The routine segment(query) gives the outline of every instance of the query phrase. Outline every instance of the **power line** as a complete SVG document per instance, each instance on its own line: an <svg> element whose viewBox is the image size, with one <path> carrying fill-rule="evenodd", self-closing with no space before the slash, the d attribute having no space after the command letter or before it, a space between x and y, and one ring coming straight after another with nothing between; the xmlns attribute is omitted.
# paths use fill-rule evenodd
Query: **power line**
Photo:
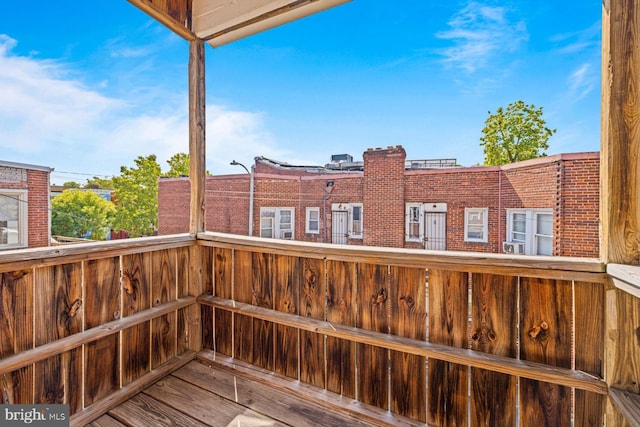
<svg viewBox="0 0 640 427"><path fill-rule="evenodd" d="M58 171L53 171L52 174L61 174L76 175L89 176L102 177L109 178L114 176L113 174L109 175L102 174L82 173L78 172Z"/></svg>

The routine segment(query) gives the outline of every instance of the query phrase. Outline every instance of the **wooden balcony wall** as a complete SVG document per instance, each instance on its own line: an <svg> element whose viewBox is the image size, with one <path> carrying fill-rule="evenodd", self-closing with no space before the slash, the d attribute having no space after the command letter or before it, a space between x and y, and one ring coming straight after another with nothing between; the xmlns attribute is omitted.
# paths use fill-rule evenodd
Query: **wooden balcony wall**
<svg viewBox="0 0 640 427"><path fill-rule="evenodd" d="M200 268L193 236L184 235L105 243L77 244L63 247L5 252L0 255L0 373L0 391L3 403L69 403L73 425L81 425L165 375L193 359L200 333L189 330L198 319L190 272Z"/></svg>
<svg viewBox="0 0 640 427"><path fill-rule="evenodd" d="M640 319L640 298L615 287L598 260L477 254L309 244L201 232L197 237L184 235L6 252L0 258L0 351L1 395L4 403L69 403L73 425L83 425L194 358L227 360L339 394L348 399L396 413L420 423L442 425L488 425L544 425L548 426L575 425L625 425L625 419L636 420L640 358L637 330Z"/></svg>
<svg viewBox="0 0 640 427"><path fill-rule="evenodd" d="M213 285L197 300L202 304L203 346L219 357L225 355L266 370L432 425L484 425L519 425L572 426L600 426L607 416L609 425L623 425L638 396L609 388L604 379L604 366L615 367L610 384L637 379L640 359L636 333L640 299L612 287L600 261L541 257L508 257L499 255L346 247L279 242L259 243L243 237L224 237L209 233L199 236L198 244L205 246L213 267ZM613 405L606 400L611 390L620 398Z"/></svg>

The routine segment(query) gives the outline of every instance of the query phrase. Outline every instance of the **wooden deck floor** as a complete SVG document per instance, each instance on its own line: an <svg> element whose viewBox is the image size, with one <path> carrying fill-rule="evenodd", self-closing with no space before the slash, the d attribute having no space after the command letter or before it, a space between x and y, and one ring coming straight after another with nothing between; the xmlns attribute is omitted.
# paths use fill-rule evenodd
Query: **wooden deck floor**
<svg viewBox="0 0 640 427"><path fill-rule="evenodd" d="M270 384L255 377L247 376L247 372L219 364L215 364L194 360L115 408L88 425L96 427L119 426L221 426L225 427L298 426L378 426L415 424L407 419L395 417L389 413L357 405L359 413L351 414L337 410L336 405L345 405L342 397L321 390L318 395L307 398L302 394L288 392L282 381ZM297 381L286 381L296 388ZM333 405L322 405L322 398ZM356 403L347 399L345 403Z"/></svg>

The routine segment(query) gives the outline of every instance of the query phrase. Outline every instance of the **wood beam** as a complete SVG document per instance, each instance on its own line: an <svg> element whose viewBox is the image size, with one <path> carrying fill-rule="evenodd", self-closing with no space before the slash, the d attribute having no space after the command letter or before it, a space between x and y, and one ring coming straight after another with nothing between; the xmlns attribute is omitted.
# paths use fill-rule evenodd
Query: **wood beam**
<svg viewBox="0 0 640 427"><path fill-rule="evenodd" d="M604 395L608 392L607 383L581 371L533 362L445 345L342 325L291 314L209 295L196 298L198 303L256 319L265 320L272 323L358 343L365 344L433 359L446 361L492 371L561 385Z"/></svg>
<svg viewBox="0 0 640 427"><path fill-rule="evenodd" d="M634 0L618 0L614 1L603 1L602 26L602 72L600 212L601 220L601 259L606 263L636 265L640 264L640 64L640 3Z"/></svg>
<svg viewBox="0 0 640 427"><path fill-rule="evenodd" d="M154 19L159 22L184 39L191 41L197 38L191 30L192 22L192 0L127 0L131 3Z"/></svg>
<svg viewBox="0 0 640 427"><path fill-rule="evenodd" d="M189 233L194 234L205 230L205 189L206 167L205 163L206 143L205 137L206 117L205 86L205 46L202 40L198 39L190 42L189 69L189 141L191 198L190 203L190 222Z"/></svg>

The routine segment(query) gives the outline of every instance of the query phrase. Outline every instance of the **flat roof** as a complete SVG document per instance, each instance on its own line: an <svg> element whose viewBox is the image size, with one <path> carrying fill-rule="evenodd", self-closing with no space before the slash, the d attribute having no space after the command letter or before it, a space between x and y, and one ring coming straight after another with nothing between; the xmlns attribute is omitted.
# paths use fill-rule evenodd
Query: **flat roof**
<svg viewBox="0 0 640 427"><path fill-rule="evenodd" d="M8 167L12 168L25 169L41 171L49 173L55 169L50 167L22 163L6 161L0 160L0 167Z"/></svg>

